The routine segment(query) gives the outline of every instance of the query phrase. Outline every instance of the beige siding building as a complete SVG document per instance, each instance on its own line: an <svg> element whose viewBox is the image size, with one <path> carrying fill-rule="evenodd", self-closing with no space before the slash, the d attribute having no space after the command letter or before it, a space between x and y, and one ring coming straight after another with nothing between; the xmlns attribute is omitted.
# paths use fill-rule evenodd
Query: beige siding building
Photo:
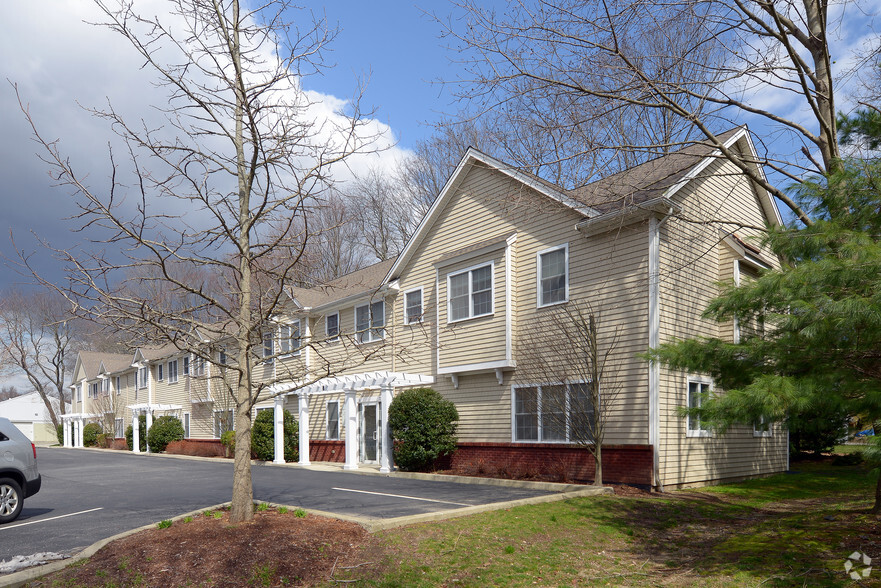
<svg viewBox="0 0 881 588"><path fill-rule="evenodd" d="M395 393L408 387L430 385L458 406L460 447L450 459L450 467L589 480L594 474L580 417L601 415L605 480L663 487L699 484L772 473L786 469L787 436L779 427L748 422L721 435L679 412L717 390L706 375L674 372L641 358L648 349L681 337L717 337L730 341L761 334L761 325L718 324L701 317L706 305L718 292L718 283L748 280L778 263L756 240L766 226L781 223L774 200L708 145L698 144L569 192L470 149L398 258L382 262L312 289L289 287L290 308L266 333L255 376L267 388L255 410L274 409L276 424L287 409L300 419L300 462L337 461L352 469L371 461L392 469L386 412ZM73 382L85 398L74 405L72 422L96 414L96 399L87 395L93 382L125 377L119 393L125 398L124 425L138 412L166 411L183 417L190 438L217 438L232 422L232 409L223 403L224 358L212 351L210 363L179 349L139 350L126 366L83 355ZM605 366L597 376L587 372L578 353L579 318L593 323ZM750 158L754 148L745 128L724 134L726 146ZM596 385L599 402L588 401Z"/></svg>

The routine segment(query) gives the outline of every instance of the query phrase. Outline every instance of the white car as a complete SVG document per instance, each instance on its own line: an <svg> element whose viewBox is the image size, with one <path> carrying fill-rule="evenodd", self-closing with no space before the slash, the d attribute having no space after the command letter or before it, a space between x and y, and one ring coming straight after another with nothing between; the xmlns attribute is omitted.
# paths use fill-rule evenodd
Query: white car
<svg viewBox="0 0 881 588"><path fill-rule="evenodd" d="M34 444L6 418L0 417L0 524L10 522L16 519L21 512L24 499L37 493L40 489L42 480L37 468L36 449Z"/></svg>

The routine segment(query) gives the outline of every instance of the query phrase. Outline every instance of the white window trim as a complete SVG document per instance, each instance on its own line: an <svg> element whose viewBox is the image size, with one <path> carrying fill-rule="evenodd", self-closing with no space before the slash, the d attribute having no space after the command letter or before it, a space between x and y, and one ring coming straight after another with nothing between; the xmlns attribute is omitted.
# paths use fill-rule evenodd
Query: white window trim
<svg viewBox="0 0 881 588"><path fill-rule="evenodd" d="M447 316L447 324L452 324L494 315L495 307L496 284L495 273L495 260L491 260L462 269L447 274L447 306L446 310ZM490 289L490 311L486 313L475 315L473 308L473 295L472 286L473 282L469 275L468 286L469 316L451 321L450 316L451 288L450 283L452 278L465 273L471 273L472 271L486 267L490 267L491 288Z"/></svg>
<svg viewBox="0 0 881 588"><path fill-rule="evenodd" d="M511 439L513 443L556 444L573 444L571 437L571 387L574 385L589 384L589 380L576 380L578 381L516 385L511 385ZM544 428L542 404L542 388L552 386L566 386L566 427L565 439L544 439ZM527 439L517 439L516 414L516 390L522 388L538 388L537 406L538 414L538 439L533 440ZM596 406L594 410L600 410Z"/></svg>
<svg viewBox="0 0 881 588"><path fill-rule="evenodd" d="M772 437L773 423L767 420L767 430L761 430L757 428L757 425L762 424L766 421L764 417L758 421L760 422L753 423L753 438L763 438Z"/></svg>
<svg viewBox="0 0 881 588"><path fill-rule="evenodd" d="M388 316L385 299L371 301L361 305L355 306L353 310L353 316L355 328L355 344L359 345L372 343L384 340L386 336L387 316ZM381 327L374 327L371 306L380 302L383 306L383 323ZM368 310L368 328L362 331L358 331L358 310L366 307ZM381 337L374 337L373 333L376 329L381 331Z"/></svg>
<svg viewBox="0 0 881 588"><path fill-rule="evenodd" d="M686 397L686 407L690 407L688 400L689 389L691 383L696 383L710 386L709 387L709 394L712 395L714 391L714 383L711 378L690 376L687 379L685 391ZM691 438L706 438L713 437L713 433L711 429L692 430L690 427L690 417L686 417L686 437Z"/></svg>
<svg viewBox="0 0 881 588"><path fill-rule="evenodd" d="M325 440L341 440L341 427L340 400L332 400L326 402L325 413ZM330 437L328 430L329 419L328 418L329 412L328 407L332 404L336 404L337 408L337 437Z"/></svg>
<svg viewBox="0 0 881 588"><path fill-rule="evenodd" d="M121 377L119 376L115 376L114 381L114 385L115 391L117 395L121 394Z"/></svg>
<svg viewBox="0 0 881 588"><path fill-rule="evenodd" d="M177 383L179 378L178 371L178 360L170 360L167 365L168 379L168 383L171 384ZM175 364L174 374L172 378L171 364Z"/></svg>
<svg viewBox="0 0 881 588"><path fill-rule="evenodd" d="M542 308L567 303L569 299L570 272L569 269L569 243L563 243L565 244L538 251L536 255L536 296L537 308ZM542 255L554 252L562 249L564 250L564 274L565 278L564 299L559 301L547 303L542 303L542 281L541 277L542 269Z"/></svg>
<svg viewBox="0 0 881 588"><path fill-rule="evenodd" d="M340 315L339 311L327 314L325 317L325 333L326 341L330 343L334 342L338 342L340 339ZM336 332L335 336L330 334L328 328L328 321L327 319L332 316L336 316Z"/></svg>
<svg viewBox="0 0 881 588"><path fill-rule="evenodd" d="M182 415L182 423L184 430L185 435L185 439L191 438L190 437L191 419L192 421L191 413L185 411Z"/></svg>
<svg viewBox="0 0 881 588"><path fill-rule="evenodd" d="M295 319L288 322L280 323L278 329L278 350L280 354L280 357L288 357L299 356L301 352L302 342L302 324L300 319ZM296 345L296 350L293 350L292 338L290 334L293 330L294 326L296 326L296 331L298 334L296 338L298 342ZM284 339L288 339L289 347L288 352L282 352L282 345L281 343ZM282 330L287 328L288 332L288 336L284 336Z"/></svg>
<svg viewBox="0 0 881 588"><path fill-rule="evenodd" d="M214 419L212 424L213 428L214 438L219 439L221 435L217 435L217 415L221 413L230 413L231 417L232 426L231 431L235 431L235 411L232 407L227 409L213 409L213 415Z"/></svg>
<svg viewBox="0 0 881 588"><path fill-rule="evenodd" d="M149 381L150 375L148 367L144 366L145 367L139 367L136 376L137 389L145 389L149 387ZM141 376L142 372L145 376L143 379Z"/></svg>
<svg viewBox="0 0 881 588"><path fill-rule="evenodd" d="M276 342L276 338L274 330L272 331L265 331L262 333L261 344L261 357L263 363L272 363L276 352L275 348ZM267 353L267 340L269 343L269 353Z"/></svg>
<svg viewBox="0 0 881 588"><path fill-rule="evenodd" d="M156 367L157 381L160 382L164 380L165 371L162 363L160 363L156 365Z"/></svg>
<svg viewBox="0 0 881 588"><path fill-rule="evenodd" d="M425 313L425 307L424 290L422 286L405 291L403 294L403 315L405 325L415 324L419 324L423 322ZM419 292L420 300L420 306L421 312L418 318L411 320L409 318L407 306L407 296L416 292Z"/></svg>

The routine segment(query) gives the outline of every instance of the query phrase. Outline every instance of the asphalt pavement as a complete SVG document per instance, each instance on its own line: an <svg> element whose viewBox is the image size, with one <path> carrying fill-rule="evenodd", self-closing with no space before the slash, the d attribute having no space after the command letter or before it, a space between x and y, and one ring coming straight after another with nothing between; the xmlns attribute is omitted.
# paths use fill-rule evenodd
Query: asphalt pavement
<svg viewBox="0 0 881 588"><path fill-rule="evenodd" d="M232 495L232 461L189 459L158 455L139 455L126 452L51 448L39 448L38 465L43 478L42 491L25 501L22 514L15 522L0 526L0 561L41 552L72 553L100 540L128 530L229 501ZM372 521L438 512L549 495L553 491L436 480L409 479L402 477L260 464L252 467L254 494L256 500L322 511Z"/></svg>

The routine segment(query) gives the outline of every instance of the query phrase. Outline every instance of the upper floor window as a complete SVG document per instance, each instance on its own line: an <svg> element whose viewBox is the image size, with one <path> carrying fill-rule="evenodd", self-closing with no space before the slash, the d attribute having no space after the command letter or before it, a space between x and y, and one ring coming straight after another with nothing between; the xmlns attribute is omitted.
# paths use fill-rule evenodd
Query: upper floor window
<svg viewBox="0 0 881 588"><path fill-rule="evenodd" d="M227 364L227 356L226 352L224 348L220 348L218 352L218 362L220 366L226 366Z"/></svg>
<svg viewBox="0 0 881 588"><path fill-rule="evenodd" d="M268 331L263 333L263 341L262 356L267 362L271 362L274 354L274 337L272 331Z"/></svg>
<svg viewBox="0 0 881 588"><path fill-rule="evenodd" d="M385 337L384 301L378 301L358 307L355 308L356 343L364 343L381 340Z"/></svg>
<svg viewBox="0 0 881 588"><path fill-rule="evenodd" d="M94 382L89 385L89 397L96 398L98 397L99 393L99 382Z"/></svg>
<svg viewBox="0 0 881 588"><path fill-rule="evenodd" d="M711 382L703 380L694 380L690 379L688 382L688 396L687 400L689 409L700 409L708 399L711 389ZM693 414L687 415L687 436L692 437L702 437L711 435L709 428L699 415Z"/></svg>
<svg viewBox="0 0 881 588"><path fill-rule="evenodd" d="M141 367L138 371L138 388L146 388L148 385L148 367Z"/></svg>
<svg viewBox="0 0 881 588"><path fill-rule="evenodd" d="M185 356L183 359L183 364L182 369L183 375L189 375L190 371L189 369L190 361L189 357Z"/></svg>
<svg viewBox="0 0 881 588"><path fill-rule="evenodd" d="M289 324L282 324L279 328L279 337L280 353L297 355L300 351L301 342L300 337L300 321L296 320Z"/></svg>
<svg viewBox="0 0 881 588"><path fill-rule="evenodd" d="M339 338L340 327L339 329L339 313L334 313L325 316L325 325L326 337L328 341L337 341Z"/></svg>
<svg viewBox="0 0 881 588"><path fill-rule="evenodd" d="M117 394L117 395L121 393L121 377L117 375L114 379L114 387Z"/></svg>
<svg viewBox="0 0 881 588"><path fill-rule="evenodd" d="M568 301L568 244L544 251L538 253L538 306L544 306Z"/></svg>
<svg viewBox="0 0 881 588"><path fill-rule="evenodd" d="M110 380L109 378L105 378L101 380L101 392L106 395L110 392Z"/></svg>
<svg viewBox="0 0 881 588"><path fill-rule="evenodd" d="M157 380L161 382L164 378L164 368L162 363L158 364L156 368L157 370Z"/></svg>
<svg viewBox="0 0 881 588"><path fill-rule="evenodd" d="M464 271L448 276L448 322L452 322L482 316L493 314L493 282L492 278L493 266L492 263Z"/></svg>
<svg viewBox="0 0 881 588"><path fill-rule="evenodd" d="M173 360L168 362L168 383L176 383L178 380L178 360Z"/></svg>
<svg viewBox="0 0 881 588"><path fill-rule="evenodd" d="M404 298L404 320L405 324L409 324L422 322L423 318L423 293L422 288L418 288L405 293Z"/></svg>

